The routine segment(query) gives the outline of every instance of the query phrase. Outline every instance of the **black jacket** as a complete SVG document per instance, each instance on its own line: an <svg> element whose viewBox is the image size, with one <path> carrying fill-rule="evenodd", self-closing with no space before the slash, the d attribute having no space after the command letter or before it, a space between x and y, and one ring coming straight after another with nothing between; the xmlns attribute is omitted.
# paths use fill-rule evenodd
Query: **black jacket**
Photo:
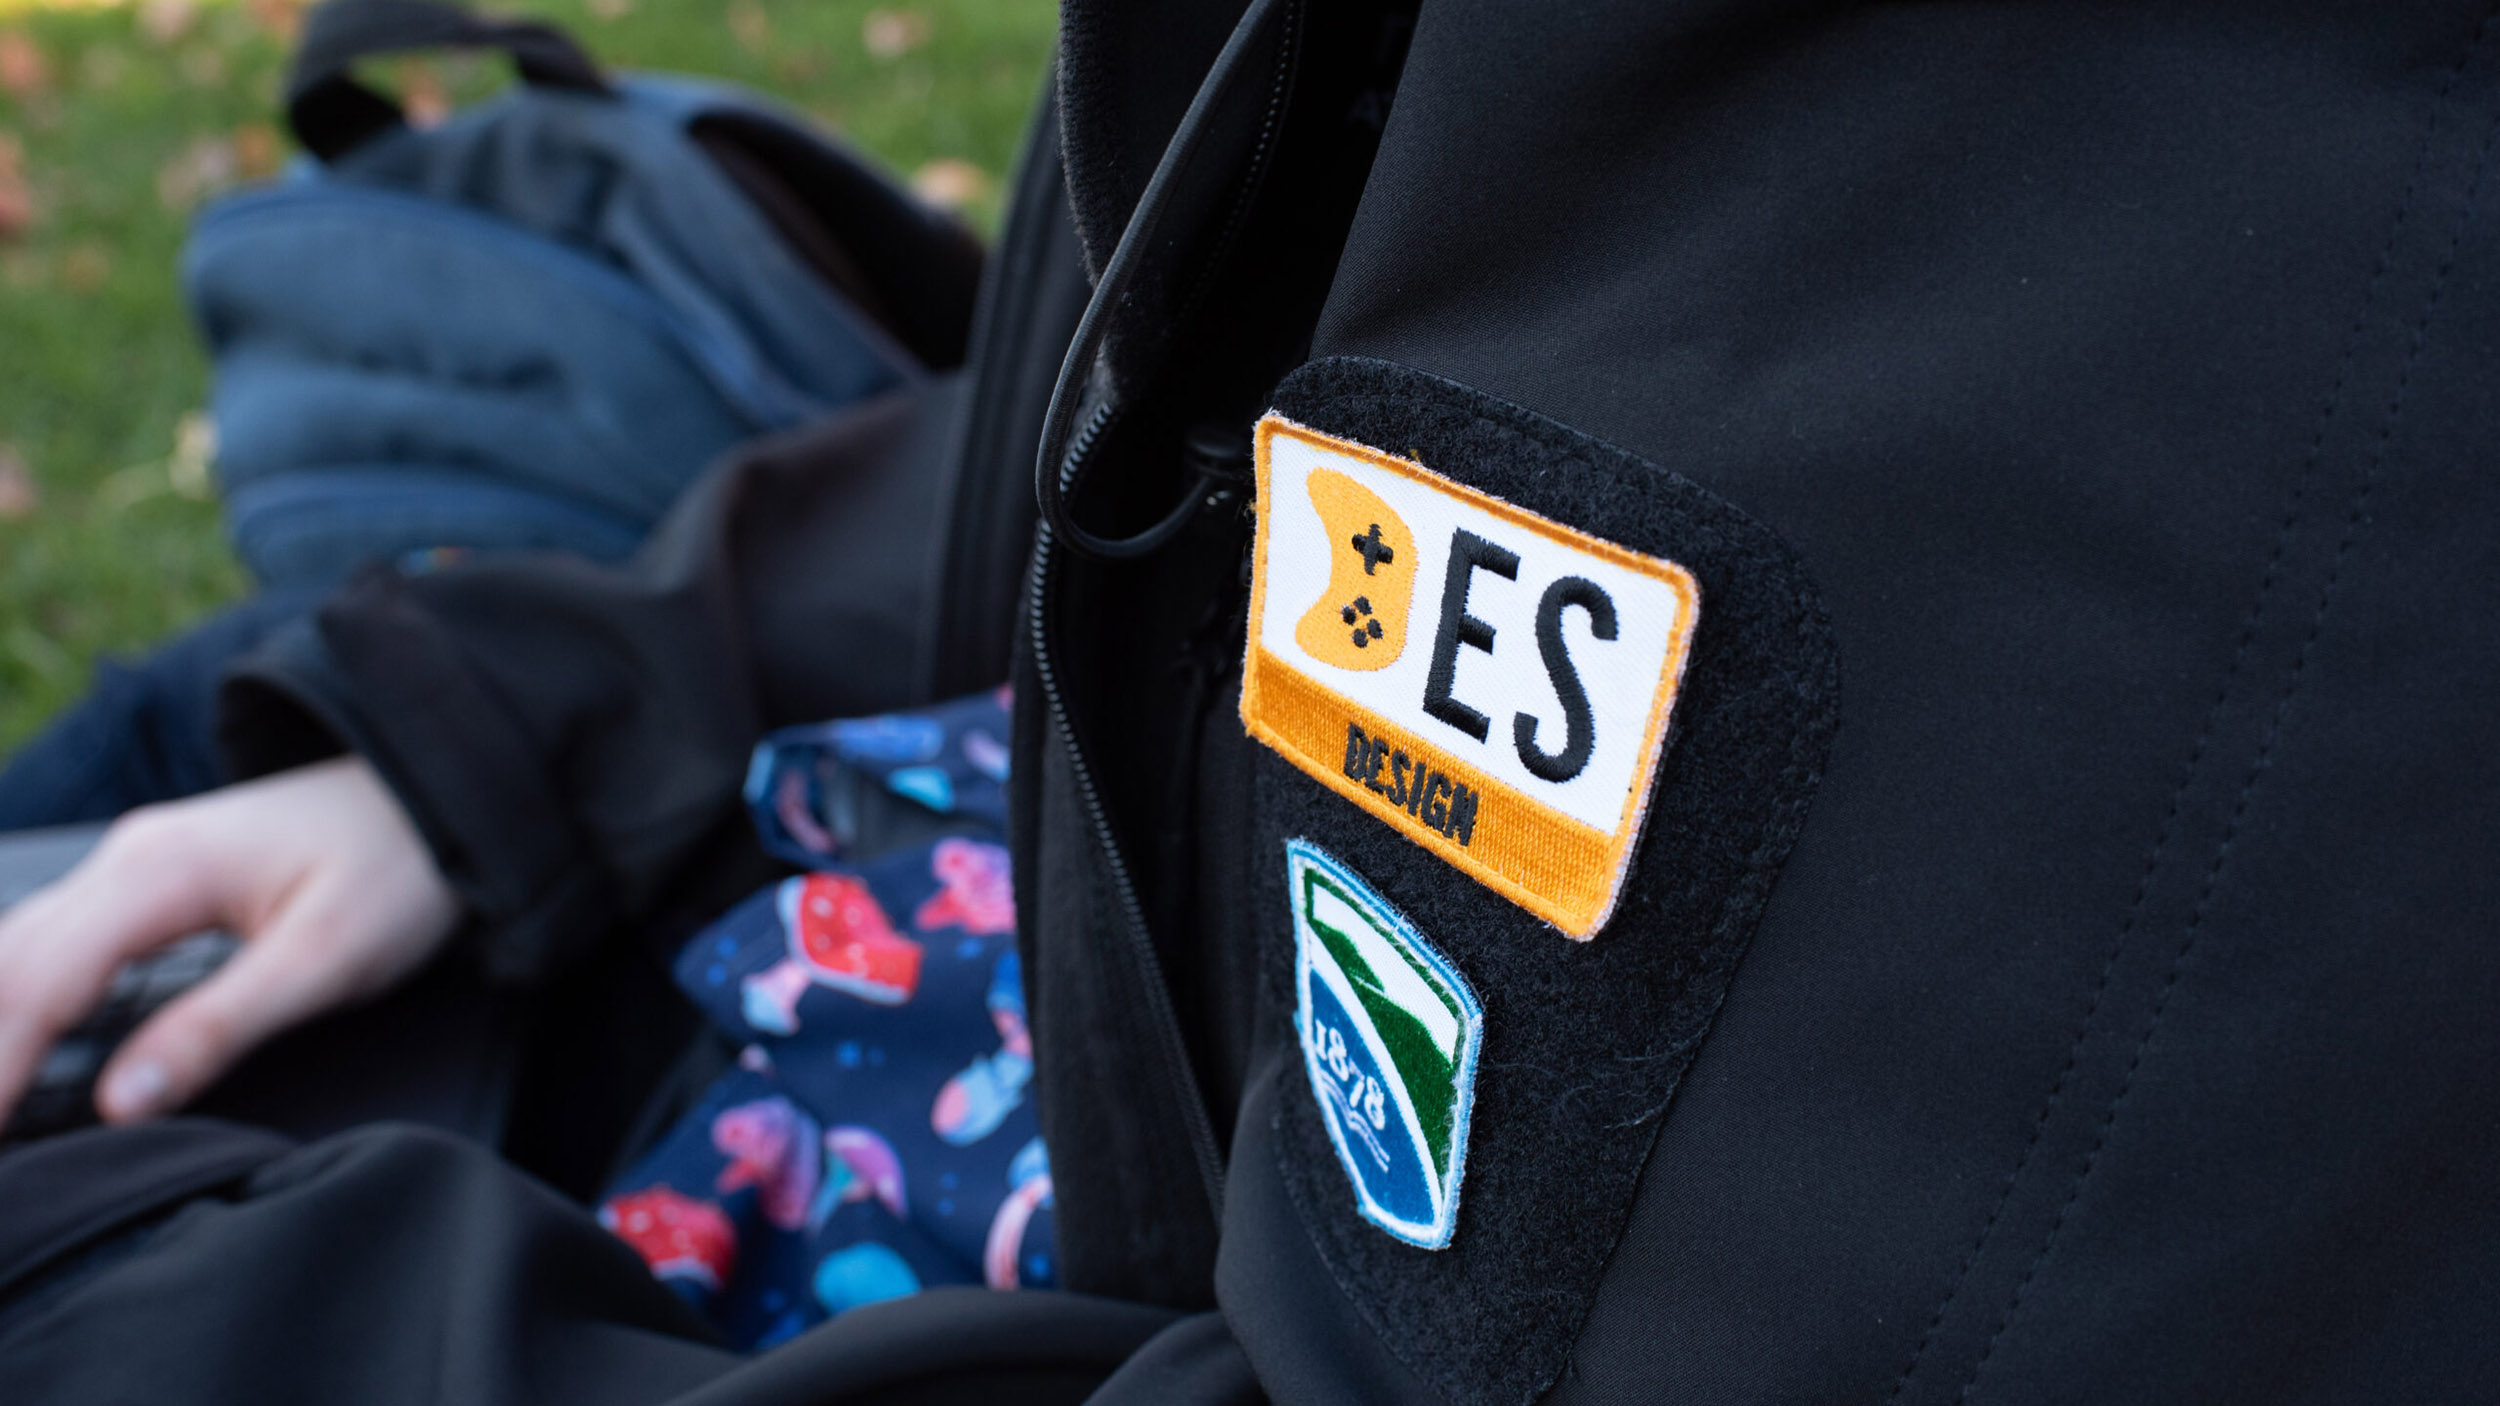
<svg viewBox="0 0 2500 1406"><path fill-rule="evenodd" d="M2500 129L2500 24L2486 5L1857 6L1739 3L1249 5L1070 3L1059 70L1065 190L1034 164L997 264L969 388L858 412L834 473L775 475L768 455L711 483L631 575L514 567L370 580L236 682L230 736L262 768L348 741L382 766L479 913L501 970L537 974L718 863L745 748L764 726L960 692L1015 664L1019 900L1066 1279L1078 1291L1189 1311L1110 1393L1381 1401L2474 1400L2500 1383L2500 946L2500 758L2487 700L2498 690L2500 233L2488 167ZM1240 703L1253 520L1238 445L1269 409L1691 573L1703 604L1618 904L1593 941L1574 942L1340 785L1245 733ZM1316 843L1390 900L1481 1000L1464 1196L1446 1249L1404 1245L1360 1216L1298 1038L1285 842ZM920 514L937 551L843 529ZM1049 504L1015 601L1036 459ZM1097 287L1044 418L1083 291L1073 238ZM921 504L881 518L836 505L855 492Z"/></svg>

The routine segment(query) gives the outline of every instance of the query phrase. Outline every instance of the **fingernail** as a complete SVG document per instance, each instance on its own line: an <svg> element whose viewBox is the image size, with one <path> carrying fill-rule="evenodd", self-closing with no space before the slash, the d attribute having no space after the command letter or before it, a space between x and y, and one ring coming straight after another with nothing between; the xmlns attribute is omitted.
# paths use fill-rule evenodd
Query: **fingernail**
<svg viewBox="0 0 2500 1406"><path fill-rule="evenodd" d="M152 1060L140 1060L116 1074L107 1084L105 1093L106 1101L117 1116L125 1118L144 1117L154 1112L168 1085L166 1073L160 1064Z"/></svg>

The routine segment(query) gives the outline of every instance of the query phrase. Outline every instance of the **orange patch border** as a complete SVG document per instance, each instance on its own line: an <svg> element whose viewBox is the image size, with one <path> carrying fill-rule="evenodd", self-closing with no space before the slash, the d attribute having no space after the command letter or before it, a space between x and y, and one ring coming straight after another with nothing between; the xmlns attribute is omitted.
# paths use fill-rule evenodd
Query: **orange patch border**
<svg viewBox="0 0 2500 1406"><path fill-rule="evenodd" d="M1686 568L1556 523L1502 499L1435 473L1418 462L1321 432L1271 411L1258 422L1255 437L1256 520L1250 617L1240 713L1246 731L1304 771L1577 942L1594 939L1613 915L1642 831L1675 701L1679 695L1700 608L1699 585ZM1678 597L1679 609L1639 755L1638 775L1611 836L1536 800L1507 783L1484 777L1500 793L1519 799L1553 825L1573 829L1601 848L1608 873L1595 902L1553 896L1533 885L1523 867L1504 869L1431 829L1344 774L1332 757L1313 754L1267 720L1267 668L1292 676L1286 691L1313 690L1343 707L1356 724L1384 723L1397 734L1412 733L1403 723L1383 718L1264 648L1260 641L1266 610L1273 440L1281 434L1354 458L1450 497L1571 550L1595 556L1668 585Z"/></svg>

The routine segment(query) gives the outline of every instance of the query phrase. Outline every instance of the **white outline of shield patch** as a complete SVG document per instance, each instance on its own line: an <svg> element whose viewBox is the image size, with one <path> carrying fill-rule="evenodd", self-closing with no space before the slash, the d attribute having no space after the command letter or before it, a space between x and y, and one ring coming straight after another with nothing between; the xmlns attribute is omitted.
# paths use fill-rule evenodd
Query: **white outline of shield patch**
<svg viewBox="0 0 2500 1406"><path fill-rule="evenodd" d="M1482 1007L1462 975L1393 907L1346 866L1306 839L1286 841L1288 894L1296 935L1296 1024L1314 1097L1364 1218L1404 1243L1427 1249L1443 1249L1454 1234L1472 1110L1473 1083L1482 1035ZM1399 1172L1422 1178L1430 1214L1421 1218L1394 1210L1383 1201L1390 1179ZM1414 1026L1399 1033L1399 1044L1432 1085L1446 1068L1449 1088L1412 1087L1380 1022L1400 1026L1393 1008ZM1345 1017L1343 1030L1314 1021L1313 982L1317 981ZM1352 974L1315 929L1315 918L1340 939L1362 968ZM1436 1140L1418 1103L1438 1105L1446 1094L1447 1129Z"/></svg>

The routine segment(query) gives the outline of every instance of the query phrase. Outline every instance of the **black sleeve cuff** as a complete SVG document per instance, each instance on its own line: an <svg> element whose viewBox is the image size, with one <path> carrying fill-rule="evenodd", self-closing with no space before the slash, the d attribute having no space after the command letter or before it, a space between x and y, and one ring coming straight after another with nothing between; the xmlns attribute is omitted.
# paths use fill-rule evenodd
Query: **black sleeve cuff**
<svg viewBox="0 0 2500 1406"><path fill-rule="evenodd" d="M457 893L476 918L474 944L490 979L515 984L537 981L564 966L618 918L613 890L543 772L540 749L466 664L451 637L419 604L397 573L378 567L352 580L310 620L285 629L229 669L219 693L219 742L235 776L262 775L353 750L364 756L398 797Z"/></svg>

